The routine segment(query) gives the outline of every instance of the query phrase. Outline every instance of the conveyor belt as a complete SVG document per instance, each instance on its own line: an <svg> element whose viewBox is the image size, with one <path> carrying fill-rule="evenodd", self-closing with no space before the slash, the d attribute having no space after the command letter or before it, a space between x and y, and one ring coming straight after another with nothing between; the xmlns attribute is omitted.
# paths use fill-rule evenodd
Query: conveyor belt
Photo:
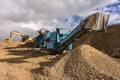
<svg viewBox="0 0 120 80"><path fill-rule="evenodd" d="M100 31L106 31L107 27L107 23L109 18L109 15L101 13L96 13L89 16L89 17L82 21L81 22L80 24L83 23L83 24L83 25L80 26L79 24L66 38L61 41L60 45L56 47L53 51L54 52L61 52L65 49L66 49L67 46L73 42L78 38L79 38L84 35L84 34L88 32L88 30L81 30L81 26L83 27L82 28L91 30ZM86 24L84 25L84 22Z"/></svg>
<svg viewBox="0 0 120 80"><path fill-rule="evenodd" d="M55 52L61 52L66 49L66 47L70 44L75 41L75 39L79 38L84 35L84 34L88 32L87 30L81 30L81 26L78 25L65 39L61 41L60 45L52 51Z"/></svg>

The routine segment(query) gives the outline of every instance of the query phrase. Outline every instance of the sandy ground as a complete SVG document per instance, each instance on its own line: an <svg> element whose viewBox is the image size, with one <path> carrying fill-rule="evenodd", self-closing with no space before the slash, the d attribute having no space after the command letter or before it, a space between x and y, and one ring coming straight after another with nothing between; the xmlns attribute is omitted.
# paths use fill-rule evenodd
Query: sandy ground
<svg viewBox="0 0 120 80"><path fill-rule="evenodd" d="M18 44L18 42L14 43L16 42L10 44L13 46L11 47L9 42L9 47L8 44L6 46L5 44L6 43L1 43L2 46L3 44L5 45L3 46L8 48L4 49L3 47L1 48L0 49L0 80L34 80L35 78L33 74L37 73L38 71L40 75L41 73L42 75L42 67L45 66L49 66L49 63L57 62L53 60L58 57L60 56L58 55L50 55L45 53L41 53L40 49L38 48L16 48L16 47Z"/></svg>
<svg viewBox="0 0 120 80"><path fill-rule="evenodd" d="M18 44L18 42L15 46L16 42L13 43L8 45L5 45L4 43L4 49L2 46L0 49L0 80L83 80L81 79L88 80L113 80L120 79L120 75L119 70L120 66L119 59L114 59L96 49L91 46L87 45L79 46L73 50L69 52L62 54L52 55L48 54L48 52L41 50L38 48L17 48ZM12 46L12 47L10 46L11 44ZM3 44L2 42L1 44ZM14 47L13 45L14 43Z"/></svg>

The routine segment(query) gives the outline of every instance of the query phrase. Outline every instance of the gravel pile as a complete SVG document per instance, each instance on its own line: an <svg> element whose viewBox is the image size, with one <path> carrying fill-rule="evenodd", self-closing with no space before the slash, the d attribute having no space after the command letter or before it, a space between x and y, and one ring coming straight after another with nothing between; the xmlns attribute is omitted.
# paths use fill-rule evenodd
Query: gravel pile
<svg viewBox="0 0 120 80"><path fill-rule="evenodd" d="M70 80L96 80L94 79L99 80L105 79L103 80L109 80L120 79L120 75L119 77L120 73L120 67L119 63L114 60L105 54L88 45L84 45L77 47L77 48L70 52L71 56L69 58L66 62L66 63L64 67L64 72L66 76L70 77Z"/></svg>
<svg viewBox="0 0 120 80"><path fill-rule="evenodd" d="M60 80L117 80L115 79L119 80L120 78L120 69L119 71L120 67L120 63L116 61L107 55L98 50L93 47L89 45L81 45L83 46L79 46L73 50L67 53L68 54L63 54L59 56L60 57L54 59L54 61L50 63L46 66L43 66L40 70L40 74L37 74L36 79L37 80L43 79L44 78L46 80L57 80L55 79Z"/></svg>

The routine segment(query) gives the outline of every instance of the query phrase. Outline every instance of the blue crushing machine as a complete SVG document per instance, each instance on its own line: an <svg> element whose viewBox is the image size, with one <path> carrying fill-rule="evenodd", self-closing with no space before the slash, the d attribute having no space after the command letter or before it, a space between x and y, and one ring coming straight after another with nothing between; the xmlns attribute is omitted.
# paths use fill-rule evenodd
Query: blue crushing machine
<svg viewBox="0 0 120 80"><path fill-rule="evenodd" d="M40 48L45 49L53 50L54 49L60 45L61 41L67 37L67 36L71 31L67 29L60 28L56 28L56 31L52 32L49 32L49 31L44 34L44 36L42 35L40 39L39 44ZM69 44L68 47L69 50L73 49L72 48L72 44Z"/></svg>
<svg viewBox="0 0 120 80"><path fill-rule="evenodd" d="M93 14L89 16L85 19L81 21L80 22L80 23L75 29L71 31L67 29L61 28L56 28L56 31L53 32L45 31L46 30L42 31L41 29L41 33L42 33L40 36L39 43L39 47L42 49L48 49L52 51L52 53L61 53L66 49L67 49L71 50L72 48L72 43L75 41L88 32L93 31L101 31L105 32L107 29L107 25L109 17L109 15L98 12L98 13Z"/></svg>

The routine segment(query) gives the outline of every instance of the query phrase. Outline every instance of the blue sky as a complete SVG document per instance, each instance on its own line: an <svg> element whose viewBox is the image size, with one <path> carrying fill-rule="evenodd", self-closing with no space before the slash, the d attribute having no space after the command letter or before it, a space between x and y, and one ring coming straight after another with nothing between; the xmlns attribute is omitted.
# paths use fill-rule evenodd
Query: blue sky
<svg viewBox="0 0 120 80"><path fill-rule="evenodd" d="M115 18L112 20L109 20L109 21L108 25L119 24L120 22L120 0L118 0L118 1L112 4L107 5L103 7L94 9L95 12L103 12L107 14L111 14L110 15L111 18L110 19L113 17ZM71 24L71 27L73 27L77 24L73 24L76 23L77 21L77 23L81 21L81 20L85 18L82 16L77 15L73 15L72 17L73 21ZM117 15L115 16L112 15Z"/></svg>

